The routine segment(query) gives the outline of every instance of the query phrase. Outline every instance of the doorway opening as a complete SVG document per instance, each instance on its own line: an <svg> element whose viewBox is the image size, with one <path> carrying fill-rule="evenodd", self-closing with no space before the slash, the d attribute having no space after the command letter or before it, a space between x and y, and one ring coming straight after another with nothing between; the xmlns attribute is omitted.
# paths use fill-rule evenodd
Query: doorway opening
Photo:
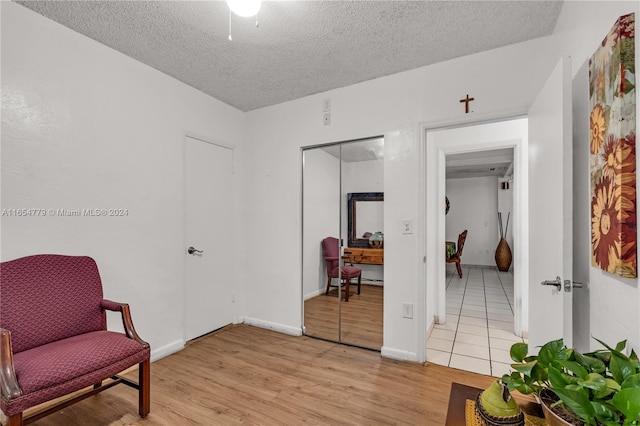
<svg viewBox="0 0 640 426"><path fill-rule="evenodd" d="M508 371L510 362L509 349L516 341L523 341L523 331L527 329L526 312L526 279L524 274L528 269L523 229L526 219L526 162L527 118L454 128L427 130L426 163L427 200L447 200L449 210L426 207L427 225L427 242L427 310L434 313L427 316L428 336L426 354L427 361L456 368L488 375L500 376ZM505 242L513 253L510 267L502 271L496 266L495 253L501 237L505 237ZM459 258L461 278L454 263L446 262L449 255ZM466 238L460 251L459 234L466 230Z"/></svg>

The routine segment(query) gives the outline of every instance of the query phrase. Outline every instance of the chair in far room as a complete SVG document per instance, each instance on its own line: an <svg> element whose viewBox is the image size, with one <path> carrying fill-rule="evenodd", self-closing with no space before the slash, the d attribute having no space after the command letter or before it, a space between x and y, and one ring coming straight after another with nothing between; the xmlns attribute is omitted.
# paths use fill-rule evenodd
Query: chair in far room
<svg viewBox="0 0 640 426"><path fill-rule="evenodd" d="M352 265L346 265L340 268L340 252L338 239L333 237L328 237L322 240L322 245L328 279L325 294L329 293L334 277L339 279L338 284L332 286L336 286L340 289L344 284L345 297L344 301L348 303L349 297L351 280L357 278L357 294L361 294L361 269ZM341 295L339 290L338 295Z"/></svg>
<svg viewBox="0 0 640 426"><path fill-rule="evenodd" d="M461 257L464 245L467 235L468 230L464 230L458 237L457 249L456 253L446 259L446 263L455 263L458 274L461 279L463 276L461 265Z"/></svg>

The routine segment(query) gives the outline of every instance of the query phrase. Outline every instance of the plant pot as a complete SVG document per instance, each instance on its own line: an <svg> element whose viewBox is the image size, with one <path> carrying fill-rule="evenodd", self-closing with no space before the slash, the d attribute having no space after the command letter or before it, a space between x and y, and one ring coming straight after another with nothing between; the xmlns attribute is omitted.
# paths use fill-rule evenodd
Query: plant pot
<svg viewBox="0 0 640 426"><path fill-rule="evenodd" d="M560 415L550 408L550 405L555 401L557 401L557 397L551 392L543 390L540 395L539 399L545 419L548 425L549 426L566 426L583 425L584 423L578 420L573 423L560 416ZM576 417L575 413L571 412L570 414L565 414L569 417Z"/></svg>
<svg viewBox="0 0 640 426"><path fill-rule="evenodd" d="M549 426L571 426L571 424L561 418L552 411L545 403L541 404L544 415L546 421Z"/></svg>
<svg viewBox="0 0 640 426"><path fill-rule="evenodd" d="M505 272L509 270L512 260L512 255L511 250L507 242L504 238L501 238L496 250L495 254L495 258L496 264L499 270Z"/></svg>

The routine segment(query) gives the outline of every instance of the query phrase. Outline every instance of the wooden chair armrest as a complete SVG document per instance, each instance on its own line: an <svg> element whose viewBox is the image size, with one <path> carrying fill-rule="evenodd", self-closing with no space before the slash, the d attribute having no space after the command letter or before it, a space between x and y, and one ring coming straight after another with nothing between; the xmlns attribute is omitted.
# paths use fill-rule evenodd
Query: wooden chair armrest
<svg viewBox="0 0 640 426"><path fill-rule="evenodd" d="M348 265L353 266L353 255L349 254L347 255L342 255L342 259L346 265L347 263Z"/></svg>
<svg viewBox="0 0 640 426"><path fill-rule="evenodd" d="M11 332L0 327L0 382L1 392L4 397L8 399L13 399L22 396L23 392L18 383L15 372L13 361L13 354L11 340Z"/></svg>
<svg viewBox="0 0 640 426"><path fill-rule="evenodd" d="M127 304L115 302L105 299L103 299L101 303L101 308L107 310L118 312L121 312L123 324L126 335L130 338L135 340L139 343L144 347L149 347L149 344L140 338L140 337L135 330L131 316L130 311L129 305Z"/></svg>

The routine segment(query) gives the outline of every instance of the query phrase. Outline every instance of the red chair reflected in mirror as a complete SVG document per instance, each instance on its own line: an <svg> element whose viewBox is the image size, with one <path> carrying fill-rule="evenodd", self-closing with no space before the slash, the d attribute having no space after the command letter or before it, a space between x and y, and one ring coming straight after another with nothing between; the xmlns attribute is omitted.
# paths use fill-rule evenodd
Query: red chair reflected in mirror
<svg viewBox="0 0 640 426"><path fill-rule="evenodd" d="M361 294L361 269L352 265L345 265L340 268L340 257L339 242L337 238L331 237L326 237L322 242L323 253L327 272L327 284L325 294L329 294L330 288L335 287L344 288L345 296L344 300L348 303L350 292L350 288L351 280L357 278L357 294ZM339 279L338 284L332 285L332 279Z"/></svg>

